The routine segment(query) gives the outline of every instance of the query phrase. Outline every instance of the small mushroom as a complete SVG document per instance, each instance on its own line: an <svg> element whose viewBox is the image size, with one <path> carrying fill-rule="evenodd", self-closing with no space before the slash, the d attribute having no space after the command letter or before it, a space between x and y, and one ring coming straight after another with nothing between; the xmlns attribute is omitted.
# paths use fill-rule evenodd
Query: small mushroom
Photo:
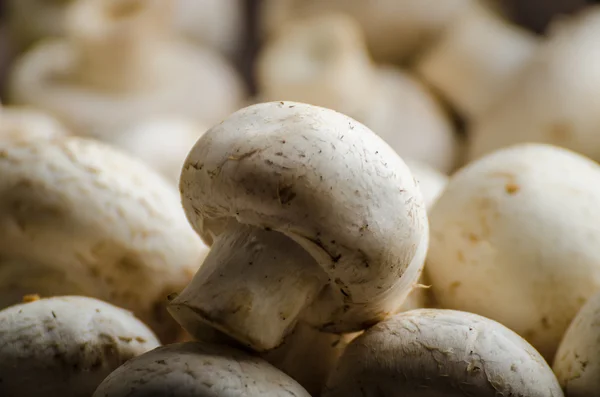
<svg viewBox="0 0 600 397"><path fill-rule="evenodd" d="M563 337L554 360L553 369L567 396L572 397L587 397L595 395L600 389L600 293L596 293L581 309L573 320Z"/></svg>
<svg viewBox="0 0 600 397"><path fill-rule="evenodd" d="M590 6L574 16L564 17L552 24L548 36L525 67L521 70L491 107L475 121L469 131L470 136L469 159L475 159L501 148L520 143L535 142L552 144L574 150L596 161L600 161L600 114L597 110L596 99L600 94L600 70L597 66L600 55L598 40L600 36L600 6Z"/></svg>
<svg viewBox="0 0 600 397"><path fill-rule="evenodd" d="M364 332L346 348L327 384L323 397L357 397L368 396L391 397L475 396L480 397L515 396L540 397L562 397L563 393L551 369L537 351L519 336L499 323L474 314L447 310L423 309L406 312L387 319Z"/></svg>
<svg viewBox="0 0 600 397"><path fill-rule="evenodd" d="M60 137L64 137L70 135L63 125L49 115L36 109L22 107L6 106L0 108L0 139L34 139L38 140L43 139L50 139Z"/></svg>
<svg viewBox="0 0 600 397"><path fill-rule="evenodd" d="M0 139L0 302L13 305L15 297L38 292L41 287L46 295L65 295L80 294L104 300L132 311L145 322L165 341L174 340L181 328L169 317L165 308L167 295L180 290L188 283L202 261L207 249L187 222L175 190L147 166L99 142L73 137L48 140L20 140Z"/></svg>
<svg viewBox="0 0 600 397"><path fill-rule="evenodd" d="M160 343L150 329L129 312L99 300L77 296L66 296L45 299L27 298L29 302L15 305L0 311L0 394L4 397L37 397L41 395L51 396L89 397L106 376L130 359L157 347Z"/></svg>
<svg viewBox="0 0 600 397"><path fill-rule="evenodd" d="M416 67L416 71L423 79L444 96L463 117L470 120L482 114L501 94L504 89L532 57L539 44L536 36L529 32L510 23L486 7L479 5L474 5L461 17L456 19L435 44L426 50Z"/></svg>
<svg viewBox="0 0 600 397"><path fill-rule="evenodd" d="M107 377L94 393L92 397L148 397L163 396L192 397L257 397L261 396L284 397L311 397L308 393L291 378L261 359L225 346L196 342L187 342L160 347L130 360Z"/></svg>
<svg viewBox="0 0 600 397"><path fill-rule="evenodd" d="M260 96L265 100L291 100L330 108L350 116L363 123L387 142L400 156L428 163L444 172L449 172L456 166L458 143L451 121L434 97L419 81L399 69L388 66L376 66L371 60L364 43L364 38L357 23L343 14L327 13L296 21L287 25L265 45L257 60L257 82Z"/></svg>
<svg viewBox="0 0 600 397"><path fill-rule="evenodd" d="M190 284L170 303L170 313L192 335L197 325L206 322L256 351L266 351L276 348L300 320L324 332L341 333L360 331L396 311L420 275L428 245L428 226L424 203L417 185L408 168L394 151L365 126L346 116L328 109L294 102L270 102L244 108L206 132L189 154L182 172L180 184L184 209L192 226L211 247L210 253Z"/></svg>
<svg viewBox="0 0 600 397"><path fill-rule="evenodd" d="M396 63L404 61L417 53L437 38L450 23L458 17L473 4L473 0L372 0L368 1L360 0L262 0L261 23L264 37L297 18L319 14L330 11L342 12L356 20L365 33L370 51L378 62L389 62Z"/></svg>
<svg viewBox="0 0 600 397"><path fill-rule="evenodd" d="M514 330L526 339L551 362L562 336L582 305L600 288L600 252L596 248L600 243L600 206L600 166L588 159L570 151L544 144L523 144L497 151L469 164L452 176L446 188L429 213L431 240L425 271L431 282L433 294L441 307L472 312L495 320Z"/></svg>
<svg viewBox="0 0 600 397"><path fill-rule="evenodd" d="M177 116L210 123L217 122L237 108L245 92L240 78L231 66L214 52L176 40L170 27L172 1L154 0L100 0L96 1L76 1L68 8L68 35L64 38L41 42L15 62L9 85L9 100L14 103L34 106L47 111L57 117L76 133L101 139L115 135L149 117L162 116Z"/></svg>

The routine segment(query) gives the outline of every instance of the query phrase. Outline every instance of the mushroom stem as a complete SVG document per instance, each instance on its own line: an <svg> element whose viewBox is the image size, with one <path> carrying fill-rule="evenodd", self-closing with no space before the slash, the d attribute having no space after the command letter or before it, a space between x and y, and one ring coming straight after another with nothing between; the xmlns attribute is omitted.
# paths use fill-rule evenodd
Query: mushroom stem
<svg viewBox="0 0 600 397"><path fill-rule="evenodd" d="M170 304L169 312L190 334L196 336L200 331L197 326L199 321L207 323L256 351L268 351L280 345L287 334L292 330L303 310L311 304L327 281L326 276L311 256L296 243L281 233L236 223L230 225L215 239L209 254L192 281Z"/></svg>

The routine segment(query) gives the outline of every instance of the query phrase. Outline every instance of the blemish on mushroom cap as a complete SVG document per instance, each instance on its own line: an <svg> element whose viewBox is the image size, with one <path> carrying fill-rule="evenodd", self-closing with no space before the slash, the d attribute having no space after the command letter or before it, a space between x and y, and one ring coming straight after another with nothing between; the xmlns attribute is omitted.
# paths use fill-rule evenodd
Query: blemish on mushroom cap
<svg viewBox="0 0 600 397"><path fill-rule="evenodd" d="M220 233L228 219L234 219L241 223L270 229L284 234L295 241L311 254L332 280L340 280L347 295L332 294L333 303L328 307L340 320L333 323L332 330L349 326L355 329L359 323L382 318L383 313L397 309L393 298L408 292L405 287L415 281L420 270L427 243L427 219L421 194L407 166L386 143L363 125L346 116L328 109L292 102L273 102L251 106L237 112L205 134L191 151L182 172L180 187L184 207L191 224L208 241ZM352 308L342 313L345 304Z"/></svg>

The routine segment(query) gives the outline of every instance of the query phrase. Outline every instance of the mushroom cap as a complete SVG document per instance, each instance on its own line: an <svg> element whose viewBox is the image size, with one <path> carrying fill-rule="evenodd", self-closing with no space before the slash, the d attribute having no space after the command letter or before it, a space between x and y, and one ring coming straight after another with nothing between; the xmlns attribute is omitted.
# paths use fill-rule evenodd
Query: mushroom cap
<svg viewBox="0 0 600 397"><path fill-rule="evenodd" d="M563 337L554 360L553 369L561 385L569 397L585 397L594 395L600 388L600 351L600 293L596 293L581 309L573 320Z"/></svg>
<svg viewBox="0 0 600 397"><path fill-rule="evenodd" d="M596 66L600 61L600 48L597 40L600 35L600 7L592 6L574 16L563 18L553 24L547 38L524 68L520 71L507 88L494 104L474 122L469 132L471 141L468 154L471 159L475 159L500 148L519 143L534 142L547 143L567 148L585 155L597 161L600 160L600 136L597 132L600 125L600 114L597 110L596 101L600 92L600 71Z"/></svg>
<svg viewBox="0 0 600 397"><path fill-rule="evenodd" d="M150 397L168 395L183 397L235 397L272 396L309 397L310 395L295 381L260 358L223 346L197 342L185 342L157 348L147 353L130 360L107 377L97 389L92 397Z"/></svg>
<svg viewBox="0 0 600 397"><path fill-rule="evenodd" d="M422 196L408 168L396 153L365 126L346 116L328 109L294 102L272 102L250 106L237 112L205 133L189 154L180 179L183 206L191 224L209 245L231 220L281 233L297 243L312 256L330 280L318 298L305 314L305 320L324 331L353 332L387 316L407 294L420 273L428 243L428 223Z"/></svg>
<svg viewBox="0 0 600 397"><path fill-rule="evenodd" d="M45 292L51 295L80 293L110 302L132 311L155 330L160 337L169 340L179 328L166 312L166 295L184 288L206 255L206 248L187 222L175 189L145 165L99 142L73 137L48 140L0 140L0 255L5 263L10 259L15 266L2 267L3 277L0 281L2 293L17 290L23 293L36 293L35 288L44 283L42 275L50 275ZM65 290L68 286L78 286L76 291ZM26 266L31 272L28 276L21 266Z"/></svg>
<svg viewBox="0 0 600 397"><path fill-rule="evenodd" d="M23 107L16 107L11 106L0 108L0 139L49 139L71 135L59 122L49 115L36 109Z"/></svg>
<svg viewBox="0 0 600 397"><path fill-rule="evenodd" d="M439 396L458 397L462 396L493 397L499 396L562 397L563 393L551 369L538 352L523 339L499 323L474 314L448 310L422 309L398 314L370 328L348 345L328 381L323 397L347 397L371 395L383 396L430 397Z"/></svg>
<svg viewBox="0 0 600 397"><path fill-rule="evenodd" d="M600 253L596 248L600 243L600 211L597 205L600 200L600 167L589 159L567 150L543 144L523 144L498 151L469 164L452 176L449 183L429 214L431 229L431 242L425 268L432 284L432 290L441 307L477 313L500 322L523 336L550 361L565 330L584 302L600 288Z"/></svg>
<svg viewBox="0 0 600 397"><path fill-rule="evenodd" d="M406 163L417 181L425 202L426 209L430 211L437 199L441 194L449 181L449 177L436 169L422 162L409 159L405 159L405 163Z"/></svg>
<svg viewBox="0 0 600 397"><path fill-rule="evenodd" d="M0 395L8 397L24 397L44 395L59 396L88 397L108 374L130 359L160 345L155 335L140 321L129 312L99 300L77 296L66 296L38 300L12 306L0 312Z"/></svg>

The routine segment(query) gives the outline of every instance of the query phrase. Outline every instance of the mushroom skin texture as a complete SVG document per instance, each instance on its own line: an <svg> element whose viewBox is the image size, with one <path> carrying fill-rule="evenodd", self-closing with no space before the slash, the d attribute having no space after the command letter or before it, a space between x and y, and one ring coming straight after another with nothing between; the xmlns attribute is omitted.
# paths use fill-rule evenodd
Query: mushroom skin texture
<svg viewBox="0 0 600 397"><path fill-rule="evenodd" d="M266 101L286 99L330 108L346 114L364 124L381 137L402 157L411 158L428 163L444 172L451 172L456 164L458 153L458 143L450 118L432 94L421 82L397 68L389 66L378 66L373 63L364 44L364 37L357 23L349 17L338 13L325 13L295 21L279 31L277 35L266 43L257 60L257 83L260 96Z"/></svg>
<svg viewBox="0 0 600 397"><path fill-rule="evenodd" d="M522 144L495 152L469 164L452 176L446 188L429 213L431 240L425 270L431 282L434 296L443 308L468 311L496 320L520 334L551 362L562 336L582 305L600 288L600 253L595 249L600 243L600 211L596 204L600 199L600 166L588 159L568 150L543 144Z"/></svg>
<svg viewBox="0 0 600 397"><path fill-rule="evenodd" d="M159 341L149 328L129 312L99 300L77 296L66 296L38 300L15 305L0 311L0 395L5 397L54 396L89 397L105 377L128 360L159 346Z"/></svg>
<svg viewBox="0 0 600 397"><path fill-rule="evenodd" d="M408 168L394 151L365 126L346 116L328 109L294 102L270 102L244 108L206 132L189 154L180 180L183 207L192 226L211 247L211 251L191 282L169 307L171 314L192 335L196 324L206 322L256 351L268 351L278 346L299 320L325 332L342 333L359 331L395 312L412 289L421 272L428 244L428 226L424 203L417 185Z"/></svg>
<svg viewBox="0 0 600 397"><path fill-rule="evenodd" d="M95 141L73 137L48 140L18 140L0 139L0 259L0 303L15 304L9 300L27 294L43 292L49 295L63 295L80 294L101 299L132 311L153 329L163 341L173 340L181 330L166 312L167 295L180 290L189 282L206 254L206 247L194 232L187 221L175 190L166 181L144 164L108 146Z"/></svg>
<svg viewBox="0 0 600 397"><path fill-rule="evenodd" d="M422 309L403 313L387 319L367 330L347 347L328 381L322 397L342 397L367 396L390 397L400 396L413 397L460 397L464 396L491 397L501 396L562 397L563 393L551 369L537 351L519 336L499 323L474 314L447 310Z"/></svg>
<svg viewBox="0 0 600 397"><path fill-rule="evenodd" d="M41 42L16 61L9 80L9 100L13 103L34 106L55 115L75 133L101 139L120 133L145 119L156 116L175 117L186 117L199 122L215 123L238 108L245 92L241 78L229 63L213 51L199 48L172 37L169 15L171 1L157 0L100 0L74 2L68 12L68 35L64 38Z"/></svg>
<svg viewBox="0 0 600 397"><path fill-rule="evenodd" d="M527 65L521 70L494 104L474 122L469 130L470 142L468 153L469 159L475 159L501 148L520 143L533 142L552 144L578 152L596 161L600 160L600 136L597 132L600 125L600 118L595 101L600 92L600 74L596 66L600 59L600 48L596 45L600 32L600 6L591 6L577 14L559 19L552 25L546 38Z"/></svg>
<svg viewBox="0 0 600 397"><path fill-rule="evenodd" d="M564 335L558 349L553 365L553 369L566 395L570 397L586 397L595 395L600 389L600 337L600 294L596 293L593 297L588 300L575 317Z"/></svg>
<svg viewBox="0 0 600 397"><path fill-rule="evenodd" d="M308 393L295 381L260 358L242 352L222 345L214 345L198 342L187 342L160 347L130 360L108 376L96 390L92 397L150 397L170 395L180 397L252 397L256 396L291 397L311 397Z"/></svg>
<svg viewBox="0 0 600 397"><path fill-rule="evenodd" d="M388 62L395 63L404 62L435 40L449 24L472 5L473 0L446 0L442 2L433 0L372 0L367 2L363 0L263 0L260 13L263 36L267 36L295 19L331 11L342 12L356 20L365 34L370 51L378 62Z"/></svg>
<svg viewBox="0 0 600 397"><path fill-rule="evenodd" d="M483 5L471 7L465 15L456 19L437 42L425 51L415 68L416 73L445 98L464 117L469 120L475 118L484 112L502 92L520 70L531 59L539 45L539 40L535 35L510 23Z"/></svg>
<svg viewBox="0 0 600 397"><path fill-rule="evenodd" d="M0 139L9 139L13 140L22 139L49 139L71 135L62 124L46 113L30 108L22 107L6 106L0 108Z"/></svg>

